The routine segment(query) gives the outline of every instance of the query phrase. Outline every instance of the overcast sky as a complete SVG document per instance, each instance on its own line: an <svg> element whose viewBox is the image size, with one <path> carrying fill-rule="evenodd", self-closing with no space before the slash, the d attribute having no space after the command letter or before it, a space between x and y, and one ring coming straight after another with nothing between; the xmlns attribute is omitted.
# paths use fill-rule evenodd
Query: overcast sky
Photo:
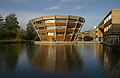
<svg viewBox="0 0 120 78"><path fill-rule="evenodd" d="M110 10L114 8L120 8L120 0L0 0L0 13L3 17L4 18L11 13L16 13L21 26L25 29L27 27L26 25L30 19L47 15L75 15L84 17L86 21L82 29L82 30L86 30L91 29L95 26L97 26Z"/></svg>

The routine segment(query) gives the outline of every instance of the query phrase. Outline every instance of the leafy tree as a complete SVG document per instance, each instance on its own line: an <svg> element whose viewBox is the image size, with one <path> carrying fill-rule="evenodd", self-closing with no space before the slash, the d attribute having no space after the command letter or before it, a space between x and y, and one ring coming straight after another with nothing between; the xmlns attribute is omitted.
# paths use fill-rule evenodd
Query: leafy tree
<svg viewBox="0 0 120 78"><path fill-rule="evenodd" d="M2 38L4 30L4 20L0 14L0 40Z"/></svg>
<svg viewBox="0 0 120 78"><path fill-rule="evenodd" d="M4 20L0 14L0 28L2 28L4 24Z"/></svg>
<svg viewBox="0 0 120 78"><path fill-rule="evenodd" d="M17 30L21 27L18 25L20 23L18 21L15 13L12 13L8 15L5 19L5 27L6 31L5 29L6 33L5 36L7 36L9 38L16 38L17 34Z"/></svg>
<svg viewBox="0 0 120 78"><path fill-rule="evenodd" d="M19 39L26 39L27 33L24 29L19 28L17 31L17 35L16 38Z"/></svg>
<svg viewBox="0 0 120 78"><path fill-rule="evenodd" d="M29 21L27 25L27 39L30 40L38 40L38 37L32 25L31 21Z"/></svg>

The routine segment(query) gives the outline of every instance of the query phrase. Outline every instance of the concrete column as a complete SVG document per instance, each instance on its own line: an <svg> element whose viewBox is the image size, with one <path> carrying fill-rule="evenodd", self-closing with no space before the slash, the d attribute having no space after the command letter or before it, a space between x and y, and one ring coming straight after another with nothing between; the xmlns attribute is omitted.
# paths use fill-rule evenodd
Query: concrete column
<svg viewBox="0 0 120 78"><path fill-rule="evenodd" d="M113 42L112 44L114 44L114 35L112 36Z"/></svg>

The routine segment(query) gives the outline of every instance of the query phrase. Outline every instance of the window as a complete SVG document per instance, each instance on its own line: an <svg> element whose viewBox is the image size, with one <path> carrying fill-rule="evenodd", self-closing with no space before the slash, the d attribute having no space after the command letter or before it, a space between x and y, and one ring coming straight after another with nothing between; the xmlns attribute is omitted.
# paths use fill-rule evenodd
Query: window
<svg viewBox="0 0 120 78"><path fill-rule="evenodd" d="M41 24L41 21L37 21L32 24L36 25Z"/></svg>
<svg viewBox="0 0 120 78"><path fill-rule="evenodd" d="M56 26L56 29L65 29L67 27L65 26Z"/></svg>
<svg viewBox="0 0 120 78"><path fill-rule="evenodd" d="M56 19L56 22L67 22L67 20L65 19Z"/></svg>
<svg viewBox="0 0 120 78"><path fill-rule="evenodd" d="M105 29L104 27L104 32L106 32L110 30L111 28L112 30L112 25L107 26Z"/></svg>
<svg viewBox="0 0 120 78"><path fill-rule="evenodd" d="M111 14L108 16L109 20L112 18L112 14Z"/></svg>
<svg viewBox="0 0 120 78"><path fill-rule="evenodd" d="M46 28L48 29L46 30L54 30L55 28L55 26L51 26Z"/></svg>
<svg viewBox="0 0 120 78"><path fill-rule="evenodd" d="M39 27L39 30L44 30L46 28L42 27Z"/></svg>
<svg viewBox="0 0 120 78"><path fill-rule="evenodd" d="M57 32L57 35L64 35L64 32Z"/></svg>
<svg viewBox="0 0 120 78"><path fill-rule="evenodd" d="M110 20L111 18L112 20L112 14L111 14L104 20L104 24Z"/></svg>
<svg viewBox="0 0 120 78"><path fill-rule="evenodd" d="M77 21L75 20L71 20L73 19L70 20L68 21L73 23Z"/></svg>
<svg viewBox="0 0 120 78"><path fill-rule="evenodd" d="M56 34L54 33L48 33L48 36L54 36Z"/></svg>
<svg viewBox="0 0 120 78"><path fill-rule="evenodd" d="M45 20L45 23L55 23L55 20Z"/></svg>
<svg viewBox="0 0 120 78"><path fill-rule="evenodd" d="M68 28L73 29L74 29L74 26L68 26Z"/></svg>
<svg viewBox="0 0 120 78"><path fill-rule="evenodd" d="M72 32L68 32L65 34L72 35Z"/></svg>

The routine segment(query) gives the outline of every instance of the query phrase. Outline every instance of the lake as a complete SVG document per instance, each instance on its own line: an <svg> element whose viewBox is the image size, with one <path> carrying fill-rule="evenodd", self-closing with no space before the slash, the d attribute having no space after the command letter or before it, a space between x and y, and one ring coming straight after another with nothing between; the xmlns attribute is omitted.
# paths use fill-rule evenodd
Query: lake
<svg viewBox="0 0 120 78"><path fill-rule="evenodd" d="M114 51L114 52L110 49L112 48L101 44L49 44L39 45L21 44L0 44L0 78L110 78L112 77L114 73L113 73L116 69L116 64L117 66L119 59L120 61L120 52L118 53Z"/></svg>

